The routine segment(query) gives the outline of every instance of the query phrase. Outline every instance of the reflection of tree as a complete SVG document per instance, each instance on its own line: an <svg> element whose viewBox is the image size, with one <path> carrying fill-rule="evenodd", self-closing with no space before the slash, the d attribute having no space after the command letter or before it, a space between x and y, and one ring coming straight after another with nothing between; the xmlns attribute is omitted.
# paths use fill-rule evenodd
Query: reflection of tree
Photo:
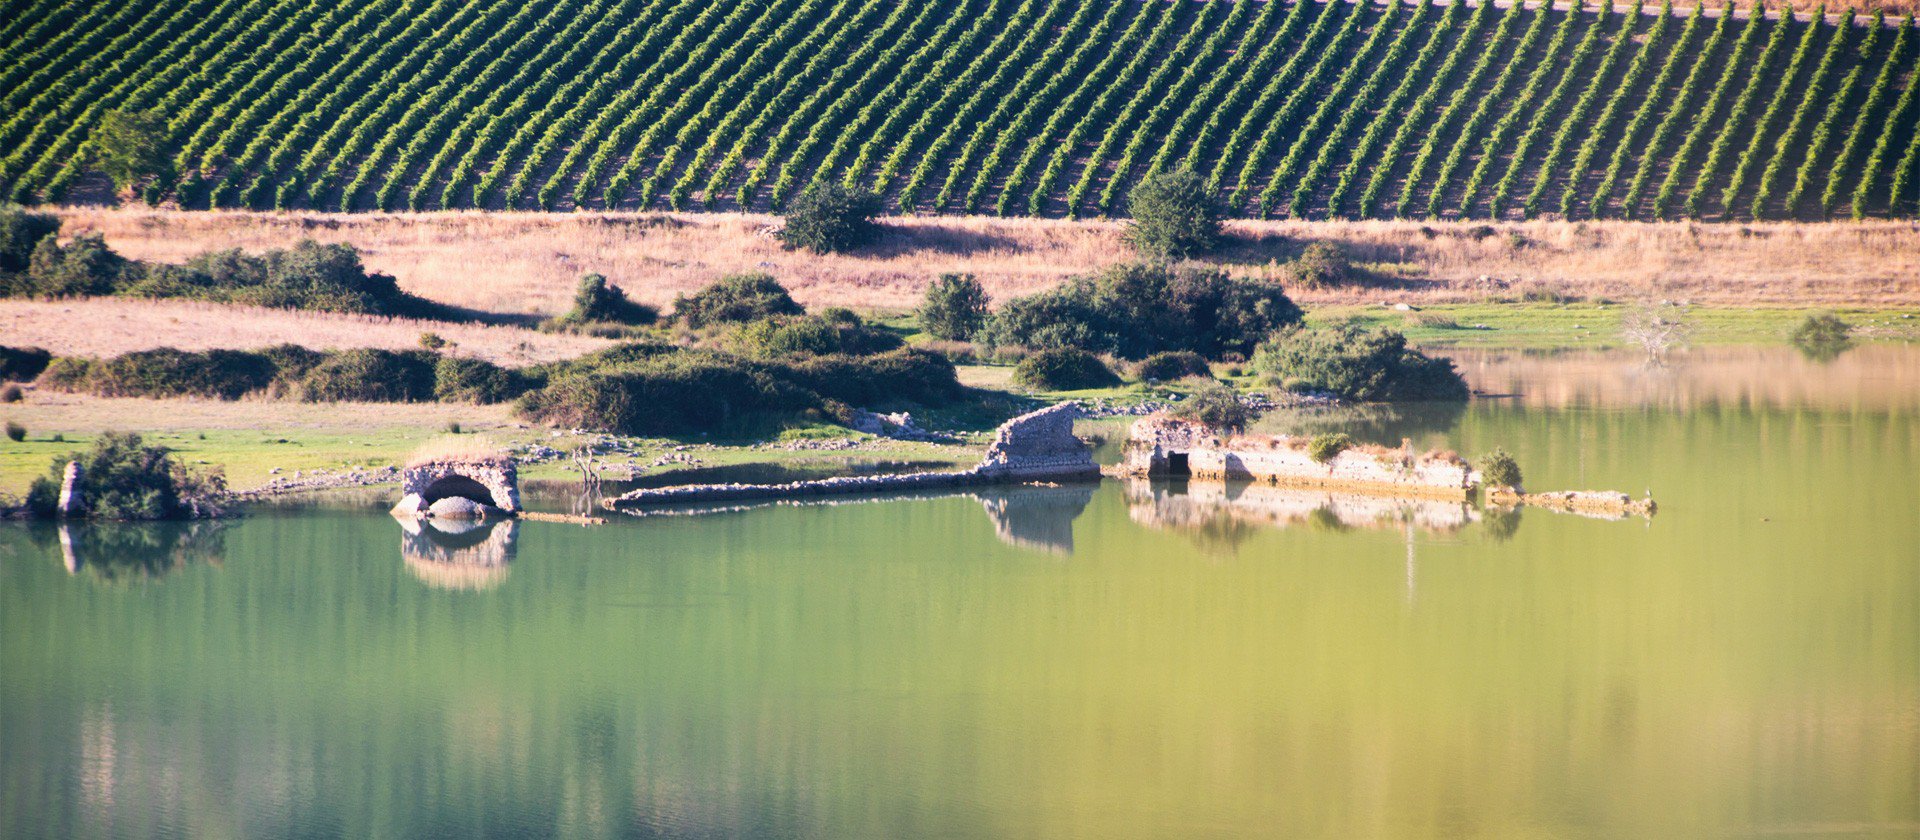
<svg viewBox="0 0 1920 840"><path fill-rule="evenodd" d="M1842 337L1837 339L1796 341L1792 345L1808 360L1820 365L1830 364L1855 346L1854 342L1849 338Z"/></svg>
<svg viewBox="0 0 1920 840"><path fill-rule="evenodd" d="M1495 542L1505 542L1511 539L1516 533L1521 521L1521 509L1490 506L1483 510L1482 519L1487 535Z"/></svg>
<svg viewBox="0 0 1920 840"><path fill-rule="evenodd" d="M452 589L488 589L504 580L516 551L518 521L454 520L402 518L398 520L402 528L401 555L410 572L430 586Z"/></svg>
<svg viewBox="0 0 1920 840"><path fill-rule="evenodd" d="M1074 548L1072 524L1091 502L1096 486L1088 481L1051 486L1025 485L985 489L975 493L994 522L997 536L1011 545L1070 555Z"/></svg>
<svg viewBox="0 0 1920 840"><path fill-rule="evenodd" d="M219 566L225 554L224 535L228 522L218 520L133 522L97 521L35 525L32 532L36 545L50 549L57 544L69 573L84 572L102 581L155 580L192 563L205 562Z"/></svg>

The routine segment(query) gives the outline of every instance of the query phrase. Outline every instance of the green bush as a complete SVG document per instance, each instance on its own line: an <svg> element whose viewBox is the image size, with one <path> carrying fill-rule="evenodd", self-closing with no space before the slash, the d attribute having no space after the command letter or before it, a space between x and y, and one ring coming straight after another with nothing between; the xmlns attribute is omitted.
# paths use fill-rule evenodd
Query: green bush
<svg viewBox="0 0 1920 840"><path fill-rule="evenodd" d="M1153 174L1134 186L1129 198L1128 207L1133 220L1126 233L1127 242L1144 255L1161 260L1203 254L1217 246L1221 233L1219 214L1201 178L1191 170L1181 169Z"/></svg>
<svg viewBox="0 0 1920 840"><path fill-rule="evenodd" d="M266 388L279 374L271 359L260 353L226 350L191 352L168 348L132 352L92 363L83 389L102 396L119 397L167 397L190 396L235 400L250 392Z"/></svg>
<svg viewBox="0 0 1920 840"><path fill-rule="evenodd" d="M40 241L56 236L61 226L59 218L55 215L30 212L16 205L0 203L0 274L23 272L28 270L33 254Z"/></svg>
<svg viewBox="0 0 1920 840"><path fill-rule="evenodd" d="M1257 413L1243 402L1236 391L1223 385L1214 384L1200 390L1187 400L1177 406L1172 412L1177 416L1203 423L1213 428L1236 432L1242 431L1257 417Z"/></svg>
<svg viewBox="0 0 1920 840"><path fill-rule="evenodd" d="M364 348L340 351L329 355L299 379L293 390L300 400L308 402L352 401L357 402L412 402L431 401L435 396L437 358L423 351L397 351Z"/></svg>
<svg viewBox="0 0 1920 840"><path fill-rule="evenodd" d="M128 274L139 268L110 250L98 234L84 233L75 236L67 246L61 246L53 236L41 239L31 255L27 275L12 275L5 292L10 296L69 297L107 295L115 292Z"/></svg>
<svg viewBox="0 0 1920 840"><path fill-rule="evenodd" d="M805 311L774 278L765 274L743 274L726 277L689 296L676 297L673 318L685 326L696 329L732 323L745 323L783 315L802 315Z"/></svg>
<svg viewBox="0 0 1920 840"><path fill-rule="evenodd" d="M784 226L777 236L790 248L801 248L823 254L850 250L869 243L877 237L879 229L873 218L880 211L880 199L876 195L843 185L836 178L813 182L795 198L786 212Z"/></svg>
<svg viewBox="0 0 1920 840"><path fill-rule="evenodd" d="M895 334L866 324L852 310L833 308L814 315L768 318L748 324L740 329L735 337L742 350L752 355L765 356L841 354L866 355L890 351L902 347L903 341Z"/></svg>
<svg viewBox="0 0 1920 840"><path fill-rule="evenodd" d="M538 385L538 381L523 371L498 366L484 360L449 356L440 358L435 365L433 397L438 402L466 402L484 404L507 402L518 398Z"/></svg>
<svg viewBox="0 0 1920 840"><path fill-rule="evenodd" d="M1309 289L1325 289L1342 287L1354 283L1357 277L1344 251L1337 245L1330 243L1314 243L1307 246L1301 255L1288 265L1289 274L1297 285Z"/></svg>
<svg viewBox="0 0 1920 840"><path fill-rule="evenodd" d="M981 283L970 274L943 274L928 287L923 304L918 313L922 328L937 339L957 341L969 340L984 327L988 316L989 299Z"/></svg>
<svg viewBox="0 0 1920 840"><path fill-rule="evenodd" d="M959 384L954 365L941 355L918 350L908 349L862 357L834 355L798 359L783 364L780 369L782 375L827 398L864 407L878 407L902 403L938 406L959 397L963 390Z"/></svg>
<svg viewBox="0 0 1920 840"><path fill-rule="evenodd" d="M224 480L217 474L202 474L172 461L167 448L145 445L137 434L110 432L101 434L90 451L54 459L48 474L33 481L28 496L28 509L40 516L55 515L67 462L78 460L81 465L80 489L88 517L124 520L182 519L216 516L223 512Z"/></svg>
<svg viewBox="0 0 1920 840"><path fill-rule="evenodd" d="M8 383L0 388L0 403L16 403L21 402L24 398L24 392L18 384Z"/></svg>
<svg viewBox="0 0 1920 840"><path fill-rule="evenodd" d="M1807 316L1790 334L1790 340L1795 344L1803 347L1808 346L1845 344L1851 340L1852 326L1831 313L1821 313Z"/></svg>
<svg viewBox="0 0 1920 840"><path fill-rule="evenodd" d="M19 348L0 346L0 381L30 381L41 374L53 359L50 352L38 347Z"/></svg>
<svg viewBox="0 0 1920 840"><path fill-rule="evenodd" d="M1068 391L1105 387L1120 383L1119 377L1098 357L1084 350L1066 347L1044 349L1029 355L1014 367L1013 382L1020 386L1039 390Z"/></svg>
<svg viewBox="0 0 1920 840"><path fill-rule="evenodd" d="M7 421L5 424L5 436L10 440L17 443L24 441L27 434L26 428L13 421Z"/></svg>
<svg viewBox="0 0 1920 840"><path fill-rule="evenodd" d="M1455 371L1450 360L1430 357L1406 345L1405 337L1396 331L1369 331L1349 327L1328 329L1297 329L1280 334L1259 349L1253 365L1292 390L1328 392L1349 400L1383 402L1469 399L1470 393L1464 379Z"/></svg>
<svg viewBox="0 0 1920 840"><path fill-rule="evenodd" d="M1233 353L1246 354L1273 332L1299 322L1302 313L1278 284L1255 279L1234 279L1220 271L1197 267L1175 268L1158 264L1126 264L1113 266L1094 276L1074 278L1059 288L1010 301L991 317L986 334L991 344L1051 348L1070 347L1134 360L1163 351L1189 350L1214 359Z"/></svg>
<svg viewBox="0 0 1920 840"><path fill-rule="evenodd" d="M81 392L87 390L89 384L94 363L91 359L75 357L55 357L37 380L39 384L57 390L72 392Z"/></svg>
<svg viewBox="0 0 1920 840"><path fill-rule="evenodd" d="M1324 464L1329 463L1341 453L1353 446L1354 442L1350 436L1344 433L1327 433L1314 436L1309 440L1307 450L1310 457L1316 462Z"/></svg>
<svg viewBox="0 0 1920 840"><path fill-rule="evenodd" d="M448 341L436 333L430 331L421 333L418 338L418 342L423 349L436 352L443 349L449 345Z"/></svg>
<svg viewBox="0 0 1920 840"><path fill-rule="evenodd" d="M120 190L135 188L148 178L164 178L170 170L167 148L168 123L164 114L158 109L142 111L109 110L103 115L91 134L88 143L94 161L113 181Z"/></svg>
<svg viewBox="0 0 1920 840"><path fill-rule="evenodd" d="M1519 489L1522 484L1522 474L1517 462L1509 452L1497 447L1480 458L1480 470L1484 482L1489 485Z"/></svg>
<svg viewBox="0 0 1920 840"><path fill-rule="evenodd" d="M1207 361L1197 353L1190 351L1166 351L1149 356L1136 366L1135 373L1140 380L1163 381L1172 381L1192 377L1211 377L1212 373Z"/></svg>
<svg viewBox="0 0 1920 840"><path fill-rule="evenodd" d="M573 307L570 311L543 324L543 328L580 330L597 325L641 326L653 324L658 318L658 311L650 307L630 300L622 289L609 283L602 274L588 274L583 276L576 292Z"/></svg>

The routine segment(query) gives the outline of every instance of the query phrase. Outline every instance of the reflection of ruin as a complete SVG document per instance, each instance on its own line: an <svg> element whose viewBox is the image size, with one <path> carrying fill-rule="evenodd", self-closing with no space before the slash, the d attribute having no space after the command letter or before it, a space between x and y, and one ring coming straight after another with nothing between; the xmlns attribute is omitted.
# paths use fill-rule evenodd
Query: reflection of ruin
<svg viewBox="0 0 1920 840"><path fill-rule="evenodd" d="M1003 542L1018 547L1069 555L1074 551L1072 524L1091 502L1096 486L1090 483L1072 483L1060 485L1035 484L992 488L974 493L994 523L996 534Z"/></svg>
<svg viewBox="0 0 1920 840"><path fill-rule="evenodd" d="M1481 519L1480 512L1464 501L1427 498L1406 498L1281 487L1260 483L1194 482L1183 485L1137 479L1125 483L1130 519L1151 528L1214 534L1239 526L1286 528L1304 526L1342 530L1352 528L1389 529L1410 526L1423 531L1451 533Z"/></svg>
<svg viewBox="0 0 1920 840"><path fill-rule="evenodd" d="M199 520L187 522L117 522L103 521L82 523L60 522L54 529L63 564L70 575L84 571L102 580L158 579L186 566L199 562L220 565L225 551L224 533L228 523L220 520Z"/></svg>
<svg viewBox="0 0 1920 840"><path fill-rule="evenodd" d="M402 528L401 553L409 571L426 584L439 588L467 590L489 588L505 579L514 556L519 523L513 520L489 521L403 518L399 520Z"/></svg>

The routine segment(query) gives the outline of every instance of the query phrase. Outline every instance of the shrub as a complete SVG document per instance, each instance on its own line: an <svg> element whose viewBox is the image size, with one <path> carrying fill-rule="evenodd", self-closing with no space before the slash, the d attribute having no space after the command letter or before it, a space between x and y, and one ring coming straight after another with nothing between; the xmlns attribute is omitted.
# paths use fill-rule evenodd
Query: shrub
<svg viewBox="0 0 1920 840"><path fill-rule="evenodd" d="M27 429L16 422L8 420L5 424L5 434L8 439L16 443L24 441L27 434Z"/></svg>
<svg viewBox="0 0 1920 840"><path fill-rule="evenodd" d="M84 391L88 387L93 367L93 360L75 357L55 357L37 380L41 385L58 390L73 392Z"/></svg>
<svg viewBox="0 0 1920 840"><path fill-rule="evenodd" d="M815 315L775 317L754 322L741 328L735 338L745 352L761 356L843 354L868 355L900 348L904 342L893 333L867 325L852 310L833 308Z"/></svg>
<svg viewBox="0 0 1920 840"><path fill-rule="evenodd" d="M958 341L970 340L986 323L989 299L981 283L970 274L943 274L928 287L923 304L918 313L922 328L935 338Z"/></svg>
<svg viewBox="0 0 1920 840"><path fill-rule="evenodd" d="M89 140L92 156L101 170L106 173L120 190L131 189L147 178L166 176L169 169L167 154L167 122L163 113L156 109L136 112L112 110L105 113L93 131Z"/></svg>
<svg viewBox="0 0 1920 840"><path fill-rule="evenodd" d="M880 209L879 196L844 185L832 178L810 184L789 206L779 238L790 248L802 248L823 254L850 250L866 244L876 238L879 228L873 219Z"/></svg>
<svg viewBox="0 0 1920 840"><path fill-rule="evenodd" d="M1289 264L1288 271L1294 282L1307 289L1323 289L1343 287L1354 282L1357 278L1343 249L1333 243L1314 243L1307 246L1298 258Z"/></svg>
<svg viewBox="0 0 1920 840"><path fill-rule="evenodd" d="M1075 278L1059 288L1007 302L991 319L986 333L991 344L1054 348L1067 347L1137 359L1162 351L1189 350L1210 358L1251 352L1260 341L1278 329L1298 323L1302 313L1278 284L1260 280L1231 278L1217 270L1194 267L1175 268L1154 264L1115 265L1094 276Z"/></svg>
<svg viewBox="0 0 1920 840"><path fill-rule="evenodd" d="M1329 392L1350 400L1384 402L1434 400L1466 400L1471 394L1450 360L1430 357L1406 345L1404 336L1394 331L1369 331L1348 327L1316 330L1297 329L1282 334L1260 348L1254 360L1255 367L1294 390Z"/></svg>
<svg viewBox="0 0 1920 840"><path fill-rule="evenodd" d="M225 484L219 473L198 473L172 461L166 448L146 445L137 434L108 432L97 438L91 450L54 459L47 475L36 479L29 490L28 507L39 516L55 515L67 462L78 460L82 466L79 488L88 516L105 519L140 520L200 518L221 515Z"/></svg>
<svg viewBox="0 0 1920 840"><path fill-rule="evenodd" d="M1133 220L1126 233L1127 241L1142 254L1161 260L1203 254L1217 246L1221 229L1218 210L1214 205L1202 179L1190 169L1181 169L1152 174L1134 187L1129 197L1128 208Z"/></svg>
<svg viewBox="0 0 1920 840"><path fill-rule="evenodd" d="M1327 433L1314 436L1308 442L1307 450L1310 457L1316 462L1324 464L1330 462L1340 454L1354 445L1352 438L1344 433Z"/></svg>
<svg viewBox="0 0 1920 840"><path fill-rule="evenodd" d="M1169 351L1154 354L1141 361L1135 369L1136 376L1142 380L1169 381L1192 377L1211 377L1211 370L1206 360L1197 353L1190 351Z"/></svg>
<svg viewBox="0 0 1920 840"><path fill-rule="evenodd" d="M609 283L601 274L586 274L581 280L575 295L573 307L568 313L548 321L543 327L551 329L575 329L600 324L639 326L653 324L658 318L658 311L650 307L630 300L622 289Z"/></svg>
<svg viewBox="0 0 1920 840"><path fill-rule="evenodd" d="M1100 358L1086 351L1068 347L1044 349L1029 355L1016 366L1013 375L1013 382L1024 387L1042 390L1069 391L1110 386L1119 383L1119 378Z"/></svg>
<svg viewBox="0 0 1920 840"><path fill-rule="evenodd" d="M1852 326L1829 312L1807 316L1790 334L1790 339L1795 345L1806 346L1844 344L1850 341Z"/></svg>
<svg viewBox="0 0 1920 840"><path fill-rule="evenodd" d="M438 334L433 332L422 332L418 338L418 342L423 349L431 351L438 351L448 346L449 342Z"/></svg>
<svg viewBox="0 0 1920 840"><path fill-rule="evenodd" d="M37 347L19 348L0 346L0 381L30 381L41 374L53 359L50 352Z"/></svg>
<svg viewBox="0 0 1920 840"><path fill-rule="evenodd" d="M0 403L16 403L21 402L24 398L24 392L18 384L8 383L4 387L0 387Z"/></svg>
<svg viewBox="0 0 1920 840"><path fill-rule="evenodd" d="M1174 409L1174 415L1201 422L1213 428L1236 432L1242 431L1258 416L1256 412L1242 401L1237 392L1226 386L1215 384L1202 389Z"/></svg>
<svg viewBox="0 0 1920 840"><path fill-rule="evenodd" d="M441 402L465 402L488 404L512 401L537 386L537 381L522 371L498 366L484 360L446 356L435 362L433 398Z"/></svg>
<svg viewBox="0 0 1920 840"><path fill-rule="evenodd" d="M1462 328L1455 318L1439 313L1415 312L1406 315L1406 321L1409 326L1433 329L1453 330Z"/></svg>
<svg viewBox="0 0 1920 840"><path fill-rule="evenodd" d="M249 392L266 388L279 374L270 358L258 353L228 350L212 350L198 353L168 348L132 352L92 363L86 377L85 390L102 396L125 397L163 397L190 396L235 400Z"/></svg>
<svg viewBox="0 0 1920 840"><path fill-rule="evenodd" d="M436 358L420 350L400 352L363 348L342 351L331 354L300 378L295 389L298 399L309 402L353 401L360 402L417 402L433 400L436 386Z"/></svg>
<svg viewBox="0 0 1920 840"><path fill-rule="evenodd" d="M906 402L937 406L957 397L962 393L953 364L938 354L911 349L863 357L833 355L795 360L780 365L781 374L807 388L833 400L868 407Z"/></svg>
<svg viewBox="0 0 1920 840"><path fill-rule="evenodd" d="M696 329L714 325L750 322L783 315L802 315L805 311L773 277L763 274L745 274L726 277L690 296L677 297L674 304L674 318L683 325Z"/></svg>
<svg viewBox="0 0 1920 840"><path fill-rule="evenodd" d="M23 272L29 268L31 258L40 241L56 236L62 224L58 217L48 214L30 212L16 205L0 203L0 273Z"/></svg>
<svg viewBox="0 0 1920 840"><path fill-rule="evenodd" d="M1480 458L1480 470L1483 479L1488 485L1508 487L1518 489L1522 484L1522 472L1513 456L1502 448L1497 447Z"/></svg>
<svg viewBox="0 0 1920 840"><path fill-rule="evenodd" d="M98 234L83 233L75 236L67 246L61 246L52 236L41 239L31 255L27 274L24 278L16 276L6 291L11 296L70 297L112 294L134 265L110 250Z"/></svg>

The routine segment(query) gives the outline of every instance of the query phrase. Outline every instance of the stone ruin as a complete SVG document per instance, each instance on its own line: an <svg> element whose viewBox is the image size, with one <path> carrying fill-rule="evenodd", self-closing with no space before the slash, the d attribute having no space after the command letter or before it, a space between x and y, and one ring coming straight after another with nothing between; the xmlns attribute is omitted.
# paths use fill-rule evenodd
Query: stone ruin
<svg viewBox="0 0 1920 840"><path fill-rule="evenodd" d="M1458 458L1414 454L1408 445L1399 449L1355 446L1322 463L1309 456L1306 438L1263 435L1224 436L1202 423L1166 415L1152 415L1133 424L1117 474L1134 477L1181 477L1254 480L1280 485L1456 499L1465 499L1481 483L1479 474Z"/></svg>
<svg viewBox="0 0 1920 840"><path fill-rule="evenodd" d="M1078 403L1069 401L1021 415L1004 423L998 428L986 454L975 470L986 475L1016 480L1078 479L1099 477L1099 470L1092 458L1091 448L1073 434L1073 421L1081 415Z"/></svg>
<svg viewBox="0 0 1920 840"><path fill-rule="evenodd" d="M517 470L513 460L505 456L455 456L429 459L408 464L401 472L403 499L390 511L395 517L412 518L472 519L515 516L521 511L517 482Z"/></svg>

